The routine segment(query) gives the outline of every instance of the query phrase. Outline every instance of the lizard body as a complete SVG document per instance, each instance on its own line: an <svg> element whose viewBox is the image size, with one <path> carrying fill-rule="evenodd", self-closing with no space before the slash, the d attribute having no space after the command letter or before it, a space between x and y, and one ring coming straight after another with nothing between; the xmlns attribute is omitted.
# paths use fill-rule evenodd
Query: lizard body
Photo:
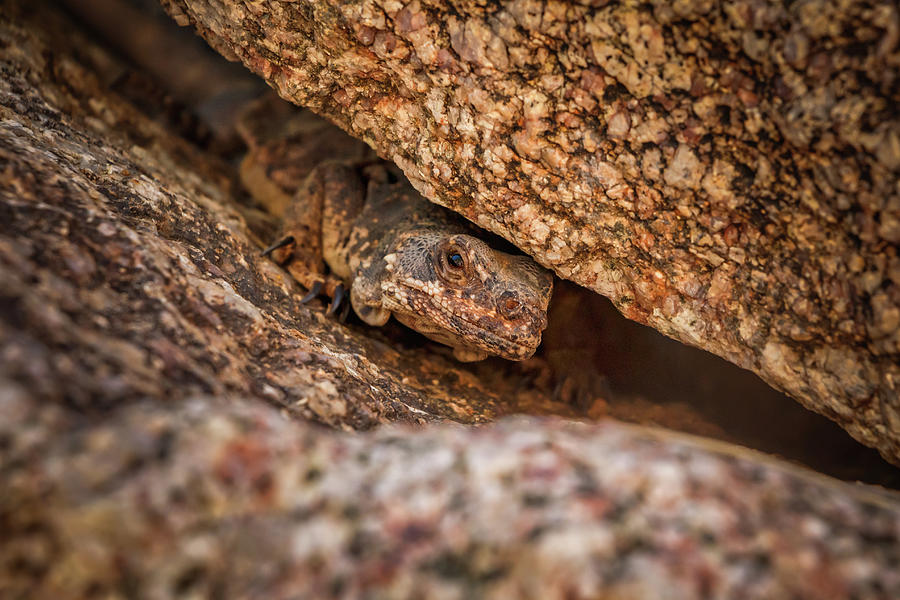
<svg viewBox="0 0 900 600"><path fill-rule="evenodd" d="M452 347L457 360L472 361L495 355L516 361L533 356L547 322L547 310L552 290L552 275L529 257L500 252L484 241L486 235L460 216L423 198L401 175L393 175L387 166L357 159L347 162L326 160L311 170L294 196L284 207L280 241L270 248L272 256L310 291L304 301L322 292L334 297L329 313L335 311L347 289L354 312L369 325L381 326L393 315L398 321L431 339Z"/></svg>

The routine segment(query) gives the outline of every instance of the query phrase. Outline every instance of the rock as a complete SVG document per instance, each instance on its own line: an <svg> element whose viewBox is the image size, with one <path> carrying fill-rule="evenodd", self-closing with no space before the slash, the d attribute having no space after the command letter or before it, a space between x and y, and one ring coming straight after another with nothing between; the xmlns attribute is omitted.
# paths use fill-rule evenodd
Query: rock
<svg viewBox="0 0 900 600"><path fill-rule="evenodd" d="M0 415L0 596L37 598L214 596L317 597L694 597L752 595L811 598L892 597L899 595L900 501L896 494L831 480L735 447L611 422L589 425L554 419L513 419L473 428L445 422L482 423L514 411L568 414L534 380L536 365L493 362L482 369L460 367L429 347L323 318L321 306L302 306L287 274L263 258L247 219L266 221L242 202L231 169L183 140L100 83L121 66L48 4L12 1L0 6ZM392 421L406 426L358 433ZM827 360L842 365L847 359L839 353Z"/></svg>
<svg viewBox="0 0 900 600"><path fill-rule="evenodd" d="M638 7L613 3L567 5L529 1L500 6L376 0L336 5L331 2L227 4L205 0L162 0L168 12L191 24L218 50L236 56L290 100L319 112L396 162L426 197L507 238L561 276L610 297L624 315L753 370L809 408L834 419L855 437L900 464L900 430L893 423L900 407L900 337L894 316L900 305L900 284L887 274L897 260L893 222L898 221L898 170L892 149L900 127L898 12L895 3L834 1L777 5L733 0L715 11L660 2ZM854 374L849 381L820 358L837 347L849 354ZM862 396L856 378L864 378L871 385ZM772 348L785 348L773 364Z"/></svg>
<svg viewBox="0 0 900 600"><path fill-rule="evenodd" d="M237 394L279 405L292 413L337 427L363 429L394 421L424 422L449 418L461 422L481 422L540 403L551 412L567 411L533 389L522 390L458 370L453 359L413 346L401 350L371 337L369 328L344 326L298 303L302 291L285 272L260 255L261 244L243 216L254 211L236 202L234 172L159 126L102 86L94 72L70 53L79 45L91 47L82 36L67 47L52 46L19 4L6 9L3 58L8 74L3 80L0 130L4 227L0 235L0 274L6 358L1 371L49 398L89 410L144 396L165 398L172 403L195 394ZM501 377L505 369L528 369L505 364L484 367Z"/></svg>
<svg viewBox="0 0 900 600"><path fill-rule="evenodd" d="M0 590L38 597L75 597L85 593L163 597L186 595L236 597L549 598L658 597L883 598L900 594L900 503L895 495L843 484L765 460L761 455L613 422L597 425L517 418L478 428L441 425L422 428L387 428L365 435L338 434L284 417L266 403L218 398L194 398L173 407L154 401L132 405L69 435L42 440L35 448L13 448L0 508L5 517ZM15 427L34 431L53 419L52 411L36 409L23 390L4 386L5 432Z"/></svg>

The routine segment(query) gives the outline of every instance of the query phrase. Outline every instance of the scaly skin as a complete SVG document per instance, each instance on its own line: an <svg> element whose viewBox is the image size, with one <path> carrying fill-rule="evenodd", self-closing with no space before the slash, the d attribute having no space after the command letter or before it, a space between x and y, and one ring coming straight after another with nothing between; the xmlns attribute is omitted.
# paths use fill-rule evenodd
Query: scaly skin
<svg viewBox="0 0 900 600"><path fill-rule="evenodd" d="M269 95L249 104L237 126L249 149L240 171L245 188L271 212L282 219L280 242L270 250L274 259L285 267L299 283L311 291L304 301L323 293L334 298L328 312L336 312L348 289L353 309L365 323L380 327L393 315L404 324L434 340L454 348L454 355L461 361L479 360L494 355L517 361L532 356L540 342L552 288L552 275L527 256L515 256L493 249L484 240L488 236L456 214L424 199L392 164L378 160L368 147L314 116Z"/></svg>
<svg viewBox="0 0 900 600"><path fill-rule="evenodd" d="M460 361L475 361L494 355L520 361L534 354L547 323L547 309L552 289L552 275L527 256L515 256L493 249L480 238L479 231L459 216L422 198L404 179L390 184L385 167L369 168L371 179L366 183L353 165L325 162L313 170L285 213L281 238L293 240L273 254L306 288L314 288L319 280L325 293L336 297L335 308L345 289L349 289L352 307L362 320L376 327L385 324L393 313L397 320L429 338L454 348L454 356ZM331 271L324 276L323 261Z"/></svg>

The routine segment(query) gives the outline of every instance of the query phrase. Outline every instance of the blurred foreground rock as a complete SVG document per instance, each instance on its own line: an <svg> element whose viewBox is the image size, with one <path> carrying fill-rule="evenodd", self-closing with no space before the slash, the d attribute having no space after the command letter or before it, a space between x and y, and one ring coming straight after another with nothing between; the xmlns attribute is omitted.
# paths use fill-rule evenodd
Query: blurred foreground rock
<svg viewBox="0 0 900 600"><path fill-rule="evenodd" d="M508 239L565 278L608 296L626 316L752 370L814 411L824 414L895 463L900 463L900 10L894 1L813 0L783 4L737 0L718 3L561 3L524 0L503 4L379 0L299 3L161 0L180 25L192 24L222 55L238 59L271 83L284 97L325 115L397 163L423 194Z"/></svg>
<svg viewBox="0 0 900 600"><path fill-rule="evenodd" d="M134 406L88 428L56 439L31 439L32 448L13 447L0 507L6 539L1 552L0 590L28 597L191 597L507 599L590 598L896 598L900 592L900 506L896 498L793 471L747 451L740 458L672 436L613 423L591 426L548 420L515 419L476 428L443 425L417 429L382 429L375 434L341 434L288 420L264 404L218 397L167 407L157 402ZM3 396L4 434L12 427L38 432L56 417L53 410L38 410L24 391Z"/></svg>
<svg viewBox="0 0 900 600"><path fill-rule="evenodd" d="M338 433L393 422L416 424L449 420L475 424L518 411L566 414L533 379L534 366L493 363L480 372L462 369L429 346L408 348L385 342L378 332L325 320L320 306L299 306L292 280L259 254L247 219L265 226L265 217L243 204L229 168L176 137L106 88L116 62L46 4L9 2L0 6L0 423L0 596L17 598L222 596L327 597L704 597L708 595L828 598L887 598L899 596L900 502L895 495L813 476L755 454L610 423L591 426L548 420L520 420L475 429L445 424L364 434Z"/></svg>

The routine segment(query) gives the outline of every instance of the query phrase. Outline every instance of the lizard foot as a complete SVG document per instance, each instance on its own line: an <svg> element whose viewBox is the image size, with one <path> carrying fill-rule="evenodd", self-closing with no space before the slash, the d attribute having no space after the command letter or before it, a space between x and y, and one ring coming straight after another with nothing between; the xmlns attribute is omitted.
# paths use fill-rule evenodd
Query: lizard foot
<svg viewBox="0 0 900 600"><path fill-rule="evenodd" d="M350 311L351 303L352 302L346 301L342 310L339 316L339 323L345 323Z"/></svg>
<svg viewBox="0 0 900 600"><path fill-rule="evenodd" d="M298 252L296 240L293 235L286 235L262 251L262 256L269 256L277 263L284 267L298 283L307 288L308 292L299 300L299 304L305 304L322 295L332 298L325 315L331 316L337 313L342 304L348 297L344 284L339 278L321 273L319 269L314 267L316 261L308 257L302 252ZM345 304L349 307L349 300Z"/></svg>
<svg viewBox="0 0 900 600"><path fill-rule="evenodd" d="M345 289L342 283L340 283L334 288L334 293L331 304L326 312L326 316L330 316L334 315L341 303L345 296Z"/></svg>
<svg viewBox="0 0 900 600"><path fill-rule="evenodd" d="M300 300L300 304L305 304L309 302L318 296L321 292L324 283L323 280L316 280L312 285L307 294Z"/></svg>
<svg viewBox="0 0 900 600"><path fill-rule="evenodd" d="M346 320L350 308L349 296L342 282L329 277L326 279L320 278L314 280L310 286L306 295L298 301L301 304L307 304L317 297L322 296L330 297L330 302L326 312L326 316L332 316L337 315L341 323ZM332 290L331 294L328 293L330 287Z"/></svg>

